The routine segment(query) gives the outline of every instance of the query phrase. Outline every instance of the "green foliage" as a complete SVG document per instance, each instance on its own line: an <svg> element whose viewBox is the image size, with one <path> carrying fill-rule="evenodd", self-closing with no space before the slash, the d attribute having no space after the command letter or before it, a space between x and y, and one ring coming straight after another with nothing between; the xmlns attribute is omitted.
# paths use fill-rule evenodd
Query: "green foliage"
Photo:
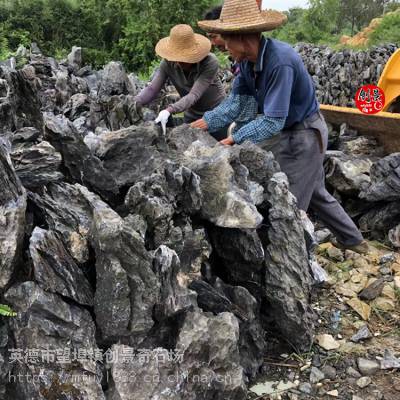
<svg viewBox="0 0 400 400"><path fill-rule="evenodd" d="M13 317L17 315L17 313L13 311L10 307L6 305L0 304L0 315L9 317Z"/></svg>
<svg viewBox="0 0 400 400"><path fill-rule="evenodd" d="M168 35L172 26L183 22L197 28L197 21L202 18L206 10L223 0L46 0L0 0L0 60L10 57L21 44L27 46L32 42L36 42L45 54L52 55L59 59L65 58L72 46L82 46L84 62L98 69L113 59L123 61L127 69L141 72L141 77L150 77L159 61L153 49L159 39ZM279 29L267 34L273 37L293 44L303 42L335 45L343 34L350 35L368 25L370 20L400 6L400 0L309 0L309 9L293 8L288 11L288 23ZM387 19L373 36L373 43L384 41L398 42L398 19L394 17ZM228 66L229 62L225 54L216 52L221 65Z"/></svg>
<svg viewBox="0 0 400 400"><path fill-rule="evenodd" d="M384 17L382 22L377 28L370 36L370 45L378 45L382 43L394 43L400 46L400 13L395 13L397 14L388 15Z"/></svg>

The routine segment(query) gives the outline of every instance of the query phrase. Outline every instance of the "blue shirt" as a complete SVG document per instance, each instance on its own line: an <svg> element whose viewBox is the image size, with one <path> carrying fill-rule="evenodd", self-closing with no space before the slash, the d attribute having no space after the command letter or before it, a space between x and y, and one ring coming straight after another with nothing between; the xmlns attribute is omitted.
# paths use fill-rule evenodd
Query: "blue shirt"
<svg viewBox="0 0 400 400"><path fill-rule="evenodd" d="M253 96L258 104L258 112L272 118L286 118L284 129L288 129L295 124L301 122L319 110L319 105L316 97L314 84L300 56L290 45L271 38L266 39L262 36L257 62L244 61L240 63L240 72L233 83L232 95L242 95Z"/></svg>

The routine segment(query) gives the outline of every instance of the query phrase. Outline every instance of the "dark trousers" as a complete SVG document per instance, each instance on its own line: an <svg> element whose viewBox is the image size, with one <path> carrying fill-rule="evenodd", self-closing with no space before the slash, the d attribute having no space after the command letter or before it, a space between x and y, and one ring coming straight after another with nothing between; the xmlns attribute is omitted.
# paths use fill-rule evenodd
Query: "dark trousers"
<svg viewBox="0 0 400 400"><path fill-rule="evenodd" d="M355 245L360 243L363 239L362 235L357 227L338 202L325 188L325 177L323 163L328 141L328 128L322 115L320 111L302 123L288 130L283 131L270 142L266 141L259 144L265 149L273 152L283 171L288 177L291 192L296 196L299 209L306 211L310 208L316 213L319 218L334 234L340 243L347 245Z"/></svg>

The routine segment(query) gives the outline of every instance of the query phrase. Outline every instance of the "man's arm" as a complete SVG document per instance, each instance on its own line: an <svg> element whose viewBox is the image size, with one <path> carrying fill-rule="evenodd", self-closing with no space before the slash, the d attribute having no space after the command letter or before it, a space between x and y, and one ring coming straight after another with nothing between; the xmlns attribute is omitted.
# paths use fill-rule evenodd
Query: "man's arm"
<svg viewBox="0 0 400 400"><path fill-rule="evenodd" d="M283 129L285 124L286 118L284 118L276 117L278 118L262 116L245 125L232 134L233 141L238 144L240 144L247 140L248 140L254 143L258 143L262 141L270 138L276 135Z"/></svg>

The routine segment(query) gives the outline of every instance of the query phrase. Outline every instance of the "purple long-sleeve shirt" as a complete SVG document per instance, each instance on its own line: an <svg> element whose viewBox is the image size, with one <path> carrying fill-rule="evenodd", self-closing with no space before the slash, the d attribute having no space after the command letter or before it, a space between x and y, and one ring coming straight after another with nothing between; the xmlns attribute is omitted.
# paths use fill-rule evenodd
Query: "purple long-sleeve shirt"
<svg viewBox="0 0 400 400"><path fill-rule="evenodd" d="M221 81L218 76L218 71L219 67L217 58L211 53L198 63L193 65L193 68L189 72L185 72L177 63L163 60L159 68L155 74L150 84L145 88L141 92L136 98L137 101L144 105L149 103L156 98L168 78L169 78L181 97L176 103L169 105L167 109L172 113L179 113L184 111L188 122L201 118L205 112L211 110L219 105L225 99L225 92Z"/></svg>

